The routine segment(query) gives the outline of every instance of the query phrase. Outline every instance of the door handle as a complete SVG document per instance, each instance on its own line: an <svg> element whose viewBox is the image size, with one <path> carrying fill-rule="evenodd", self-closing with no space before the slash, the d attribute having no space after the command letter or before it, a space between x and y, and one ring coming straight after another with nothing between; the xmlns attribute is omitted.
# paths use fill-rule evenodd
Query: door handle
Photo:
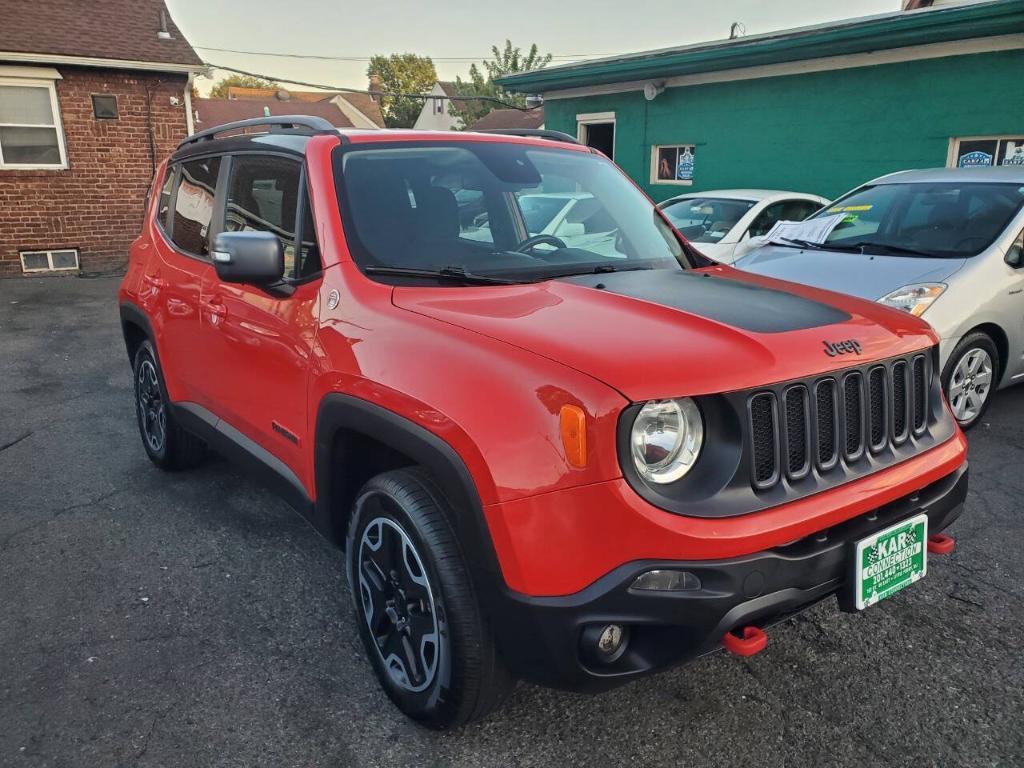
<svg viewBox="0 0 1024 768"><path fill-rule="evenodd" d="M228 314L227 307L217 299L213 299L208 301L204 302L204 307L210 314L219 319L225 318Z"/></svg>

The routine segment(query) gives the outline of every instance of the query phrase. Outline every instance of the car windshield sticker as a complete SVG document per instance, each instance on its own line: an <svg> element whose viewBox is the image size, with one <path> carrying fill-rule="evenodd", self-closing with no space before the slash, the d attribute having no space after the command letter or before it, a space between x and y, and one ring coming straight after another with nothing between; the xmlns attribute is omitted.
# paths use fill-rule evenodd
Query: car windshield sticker
<svg viewBox="0 0 1024 768"><path fill-rule="evenodd" d="M849 213L854 212L861 213L869 211L874 207L870 204L863 204L865 205L841 206L836 206L828 209L828 213L833 214L842 212L843 213Z"/></svg>

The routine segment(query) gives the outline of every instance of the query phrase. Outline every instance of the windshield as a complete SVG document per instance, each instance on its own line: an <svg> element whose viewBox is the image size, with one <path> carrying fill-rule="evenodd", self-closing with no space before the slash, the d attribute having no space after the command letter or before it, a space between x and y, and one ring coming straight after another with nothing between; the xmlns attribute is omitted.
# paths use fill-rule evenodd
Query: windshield
<svg viewBox="0 0 1024 768"><path fill-rule="evenodd" d="M814 218L842 213L844 218L828 237L825 244L837 247L856 247L867 253L962 258L976 255L988 247L1005 228L1024 204L1024 186L1014 183L943 182L939 183L895 183L860 188L818 213Z"/></svg>
<svg viewBox="0 0 1024 768"><path fill-rule="evenodd" d="M568 274L633 269L689 266L681 243L644 195L608 160L590 153L499 142L425 143L347 146L335 150L335 169L347 240L356 262L383 275L379 268L462 271L468 274L526 281Z"/></svg>
<svg viewBox="0 0 1024 768"><path fill-rule="evenodd" d="M701 243L718 243L755 204L756 201L705 197L691 197L672 202L664 206L662 210L683 236L692 242Z"/></svg>

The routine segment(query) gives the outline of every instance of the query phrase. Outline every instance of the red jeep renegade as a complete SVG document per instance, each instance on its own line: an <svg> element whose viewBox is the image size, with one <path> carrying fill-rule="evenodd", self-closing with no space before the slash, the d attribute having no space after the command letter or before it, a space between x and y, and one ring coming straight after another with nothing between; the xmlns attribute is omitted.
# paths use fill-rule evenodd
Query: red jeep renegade
<svg viewBox="0 0 1024 768"><path fill-rule="evenodd" d="M190 136L160 168L120 294L120 314L134 374L138 421L147 455L162 469L195 466L209 447L238 460L281 491L316 528L344 547L354 612L367 654L387 694L407 715L436 728L478 719L499 703L516 678L569 689L601 691L721 647L749 654L765 646L765 627L833 594L845 610L863 609L925 575L927 552L947 552L953 541L940 534L961 512L967 489L966 444L939 390L936 335L917 318L865 301L734 271L697 253L614 164L562 134L523 131L515 135L339 131L316 117L247 120Z"/></svg>

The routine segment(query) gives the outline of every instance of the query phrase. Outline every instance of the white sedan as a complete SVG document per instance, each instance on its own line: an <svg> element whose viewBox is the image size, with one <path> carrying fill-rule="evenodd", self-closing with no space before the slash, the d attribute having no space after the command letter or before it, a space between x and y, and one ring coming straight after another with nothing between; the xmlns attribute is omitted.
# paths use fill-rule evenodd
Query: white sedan
<svg viewBox="0 0 1024 768"><path fill-rule="evenodd" d="M815 195L792 192L752 189L710 191L680 195L660 203L659 207L679 231L705 255L722 263L730 264L763 243L757 239L767 234L777 221L802 221L828 203L828 199Z"/></svg>

